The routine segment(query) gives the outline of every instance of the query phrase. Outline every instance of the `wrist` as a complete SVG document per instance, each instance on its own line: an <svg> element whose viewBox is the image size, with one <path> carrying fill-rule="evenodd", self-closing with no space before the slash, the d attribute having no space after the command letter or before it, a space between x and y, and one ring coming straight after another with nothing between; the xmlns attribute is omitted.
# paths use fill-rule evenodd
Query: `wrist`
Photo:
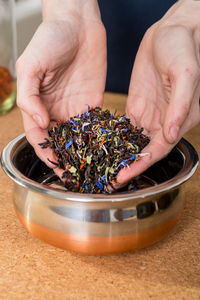
<svg viewBox="0 0 200 300"><path fill-rule="evenodd" d="M86 19L95 21L99 21L101 19L97 0L42 0L42 10L43 20L48 21L60 21L67 20L70 15L72 15Z"/></svg>
<svg viewBox="0 0 200 300"><path fill-rule="evenodd" d="M200 0L179 0L178 2L173 5L163 17L160 21L166 25L173 26L177 25L186 27L187 28L192 30L196 29L197 25L199 28L200 22L200 17L199 19L200 11Z"/></svg>

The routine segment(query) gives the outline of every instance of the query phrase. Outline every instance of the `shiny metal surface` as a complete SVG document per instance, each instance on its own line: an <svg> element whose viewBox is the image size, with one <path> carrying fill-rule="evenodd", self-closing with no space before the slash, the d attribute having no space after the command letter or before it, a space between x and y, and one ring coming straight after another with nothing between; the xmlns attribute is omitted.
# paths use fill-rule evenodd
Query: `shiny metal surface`
<svg viewBox="0 0 200 300"><path fill-rule="evenodd" d="M184 192L180 186L193 175L198 165L198 156L193 147L185 139L181 141L169 156L145 172L140 179L153 185L133 192L121 192L110 195L82 194L65 191L62 186L57 185L56 177L52 173L41 161L37 159L32 148L27 142L23 134L9 143L3 150L1 158L2 167L7 174L15 183L13 198L17 214L26 229L37 237L49 243L62 248L89 254L106 254L127 251L147 246L161 239L174 225L179 217L184 204ZM46 185L53 181L53 185Z"/></svg>

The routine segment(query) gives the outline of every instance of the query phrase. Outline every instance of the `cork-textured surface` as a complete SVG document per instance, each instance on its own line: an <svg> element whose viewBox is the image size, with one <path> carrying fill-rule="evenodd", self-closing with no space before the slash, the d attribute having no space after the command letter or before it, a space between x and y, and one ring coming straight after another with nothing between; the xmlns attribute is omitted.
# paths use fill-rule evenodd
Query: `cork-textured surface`
<svg viewBox="0 0 200 300"><path fill-rule="evenodd" d="M182 216L174 228L165 239L150 247L142 250L117 255L101 256L91 256L76 254L56 248L36 239L26 232L16 216L12 202L12 182L0 168L0 300L19 299L104 299L160 299L192 300L200 299L200 189L199 185L200 179L200 168L195 174L184 186L186 195L186 202ZM5 116L0 116L0 151L12 139L24 131L21 116L19 109L15 108ZM105 107L120 112L124 112L125 96L112 94L105 94ZM200 124L185 136L194 146L200 156L199 136Z"/></svg>

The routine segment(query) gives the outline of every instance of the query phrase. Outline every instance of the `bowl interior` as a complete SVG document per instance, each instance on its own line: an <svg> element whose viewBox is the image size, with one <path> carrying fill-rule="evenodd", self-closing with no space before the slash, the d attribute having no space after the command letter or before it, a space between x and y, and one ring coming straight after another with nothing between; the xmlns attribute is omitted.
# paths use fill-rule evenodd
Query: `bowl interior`
<svg viewBox="0 0 200 300"><path fill-rule="evenodd" d="M22 173L23 175L32 180L47 186L57 189L66 190L63 186L62 182L59 179L50 168L47 167L36 155L34 150L31 145L27 141L18 148L13 157L13 163L16 169ZM160 184L169 180L175 177L184 168L185 162L185 156L183 152L178 148L180 147L175 147L165 158L155 164L142 174L136 178L132 182L132 186L136 186L138 190L154 186ZM128 191L128 185L118 192L124 193ZM130 189L130 183L129 186Z"/></svg>

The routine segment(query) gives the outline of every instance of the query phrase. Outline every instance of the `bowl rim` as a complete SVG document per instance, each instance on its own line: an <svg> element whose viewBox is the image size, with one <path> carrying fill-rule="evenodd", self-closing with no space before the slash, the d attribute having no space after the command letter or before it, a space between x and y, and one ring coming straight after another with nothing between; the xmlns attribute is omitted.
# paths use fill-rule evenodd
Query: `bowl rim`
<svg viewBox="0 0 200 300"><path fill-rule="evenodd" d="M28 178L15 168L11 158L13 155L15 150L21 145L26 142L26 137L24 132L9 142L4 148L1 155L1 164L4 171L13 181L19 185L39 193L45 194L45 195L69 201L86 202L119 202L141 198L145 198L150 196L154 196L159 193L166 192L177 187L182 184L190 178L195 172L198 166L199 162L198 155L196 151L192 145L186 140L182 138L176 146L183 156L184 160L184 165L181 171L177 173L174 177L164 182L157 185L132 192L123 193L107 194L84 194L73 192L67 191L63 191L45 186ZM185 159L184 152L180 149L186 147L188 154L188 159Z"/></svg>

